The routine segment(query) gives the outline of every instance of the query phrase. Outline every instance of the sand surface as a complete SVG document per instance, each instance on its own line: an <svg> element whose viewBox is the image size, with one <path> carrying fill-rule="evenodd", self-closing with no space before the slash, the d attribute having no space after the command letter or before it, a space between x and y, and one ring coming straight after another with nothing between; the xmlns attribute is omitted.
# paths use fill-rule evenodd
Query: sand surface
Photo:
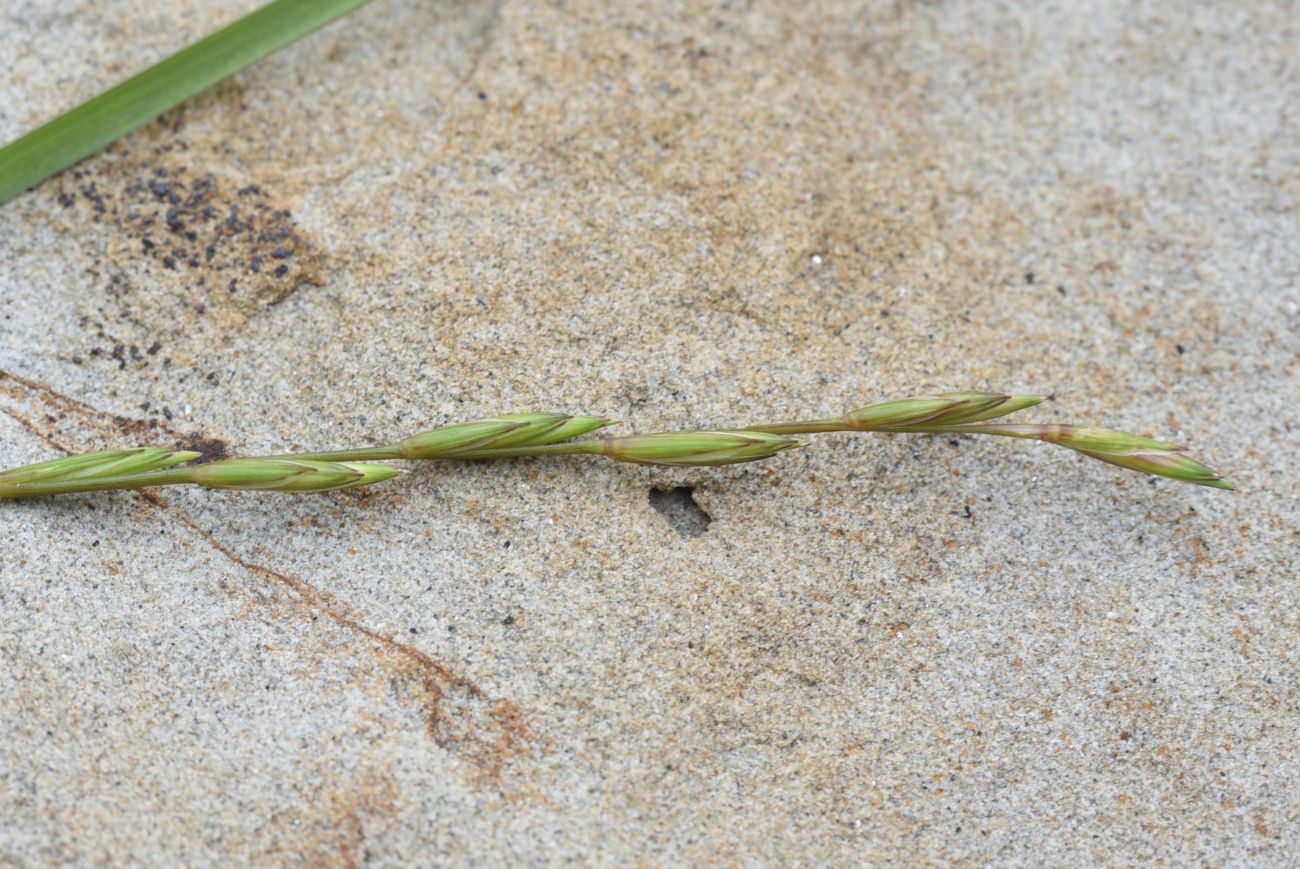
<svg viewBox="0 0 1300 869"><path fill-rule="evenodd" d="M960 438L830 436L763 464L716 470L648 469L589 460L426 466L373 490L298 497L172 489L0 504L0 865L595 863L1293 865L1300 847L1300 457L1300 16L1293 1L649 3L381 0L237 76L0 209L0 466L143 442L246 454L376 443L443 423L531 409L602 414L642 431L833 415L873 400L934 390L987 389L1054 394L1030 419L1109 425L1185 442L1240 485L1233 495L1140 477L1042 445ZM250 0L0 2L0 139L7 140L249 9Z"/></svg>

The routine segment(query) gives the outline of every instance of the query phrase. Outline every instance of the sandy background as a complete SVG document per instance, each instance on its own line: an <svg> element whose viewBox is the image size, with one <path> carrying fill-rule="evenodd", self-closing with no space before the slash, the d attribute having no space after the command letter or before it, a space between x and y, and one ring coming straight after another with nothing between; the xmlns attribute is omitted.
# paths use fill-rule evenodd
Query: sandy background
<svg viewBox="0 0 1300 869"><path fill-rule="evenodd" d="M378 2L247 71L0 210L0 466L134 443L196 443L213 455L364 444L502 411L557 410L613 415L642 431L838 413L871 400L938 389L986 388L1055 394L1033 418L1110 425L1183 441L1240 484L1236 495L1148 480L1042 446L945 438L829 437L766 464L699 472L556 460L423 468L373 491L276 498L176 489L0 505L0 865L214 863L940 863L1287 866L1300 851L1300 518L1297 510L1300 317L1300 15L1292 1L664 3ZM7 139L256 5L250 2L0 2L0 139ZM690 486L704 517L654 489Z"/></svg>

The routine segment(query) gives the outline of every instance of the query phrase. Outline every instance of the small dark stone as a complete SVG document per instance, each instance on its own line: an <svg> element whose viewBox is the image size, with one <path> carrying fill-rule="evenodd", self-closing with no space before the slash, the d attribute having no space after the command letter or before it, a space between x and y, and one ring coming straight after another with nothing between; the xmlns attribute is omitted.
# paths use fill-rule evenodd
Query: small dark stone
<svg viewBox="0 0 1300 869"><path fill-rule="evenodd" d="M149 189L156 195L160 197L165 196L172 190L173 185L169 182L159 179L154 179L149 182Z"/></svg>
<svg viewBox="0 0 1300 869"><path fill-rule="evenodd" d="M284 259L290 257L292 254L292 250L287 247L282 245L275 247L271 254L272 257L276 259Z"/></svg>
<svg viewBox="0 0 1300 869"><path fill-rule="evenodd" d="M227 458L229 454L228 444L220 438L206 437L198 433L187 436L178 446L188 450L199 452L201 462L215 461ZM169 410L164 406L163 413L170 421L171 417Z"/></svg>

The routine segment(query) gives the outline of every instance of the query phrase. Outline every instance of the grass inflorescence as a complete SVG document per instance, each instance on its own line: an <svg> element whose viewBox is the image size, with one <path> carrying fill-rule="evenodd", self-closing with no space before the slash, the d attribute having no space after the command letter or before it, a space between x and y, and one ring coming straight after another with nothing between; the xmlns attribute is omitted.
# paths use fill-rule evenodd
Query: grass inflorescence
<svg viewBox="0 0 1300 869"><path fill-rule="evenodd" d="M383 462L394 460L485 460L518 457L594 455L626 463L689 466L716 466L762 460L805 444L793 435L852 432L971 434L1036 440L1065 447L1089 457L1138 472L1219 489L1233 488L1223 476L1171 443L1111 429L1059 424L1012 424L988 422L1041 403L1039 396L965 392L915 397L872 404L836 418L744 426L725 430L687 431L580 439L616 423L603 417L546 413L513 414L440 427L379 446L292 455L230 459L194 464L198 453L152 447L104 451L55 459L0 472L0 499L17 499L70 493L184 484L239 491L307 492L354 488L386 480L401 472Z"/></svg>

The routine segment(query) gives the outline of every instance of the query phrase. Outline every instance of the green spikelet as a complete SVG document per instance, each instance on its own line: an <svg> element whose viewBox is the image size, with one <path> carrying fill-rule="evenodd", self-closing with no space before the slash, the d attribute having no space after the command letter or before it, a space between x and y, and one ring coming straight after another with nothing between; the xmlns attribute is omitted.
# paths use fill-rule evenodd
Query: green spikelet
<svg viewBox="0 0 1300 869"><path fill-rule="evenodd" d="M450 425L408 437L393 445L397 457L408 459L454 458L463 454L485 450L545 445L573 438L613 424L612 420L593 416L540 413L513 414L472 422Z"/></svg>
<svg viewBox="0 0 1300 869"><path fill-rule="evenodd" d="M251 458L223 460L194 466L191 477L192 482L208 488L247 491L305 492L352 488L386 480L401 472L396 469L383 464L356 462L328 462L308 460L270 459Z"/></svg>
<svg viewBox="0 0 1300 869"><path fill-rule="evenodd" d="M950 427L945 431L977 433L1038 440L1066 447L1089 457L1135 471L1217 489L1231 490L1234 486L1218 472L1188 455L1183 447L1167 442L1106 428L1060 424L1026 425L995 424Z"/></svg>
<svg viewBox="0 0 1300 869"><path fill-rule="evenodd" d="M973 423L1007 415L1039 404L1044 398L1037 396L971 392L959 392L897 400L870 405L851 412L844 417L845 428L857 431L921 432L940 426Z"/></svg>
<svg viewBox="0 0 1300 869"><path fill-rule="evenodd" d="M711 466L739 463L760 460L801 445L801 441L787 437L752 431L700 431L696 432L667 432L614 438L601 442L601 454L617 461L644 464Z"/></svg>
<svg viewBox="0 0 1300 869"><path fill-rule="evenodd" d="M0 473L0 481L7 484L98 479L123 476L174 466L201 457L199 452L146 447L103 451L70 456L15 468Z"/></svg>

